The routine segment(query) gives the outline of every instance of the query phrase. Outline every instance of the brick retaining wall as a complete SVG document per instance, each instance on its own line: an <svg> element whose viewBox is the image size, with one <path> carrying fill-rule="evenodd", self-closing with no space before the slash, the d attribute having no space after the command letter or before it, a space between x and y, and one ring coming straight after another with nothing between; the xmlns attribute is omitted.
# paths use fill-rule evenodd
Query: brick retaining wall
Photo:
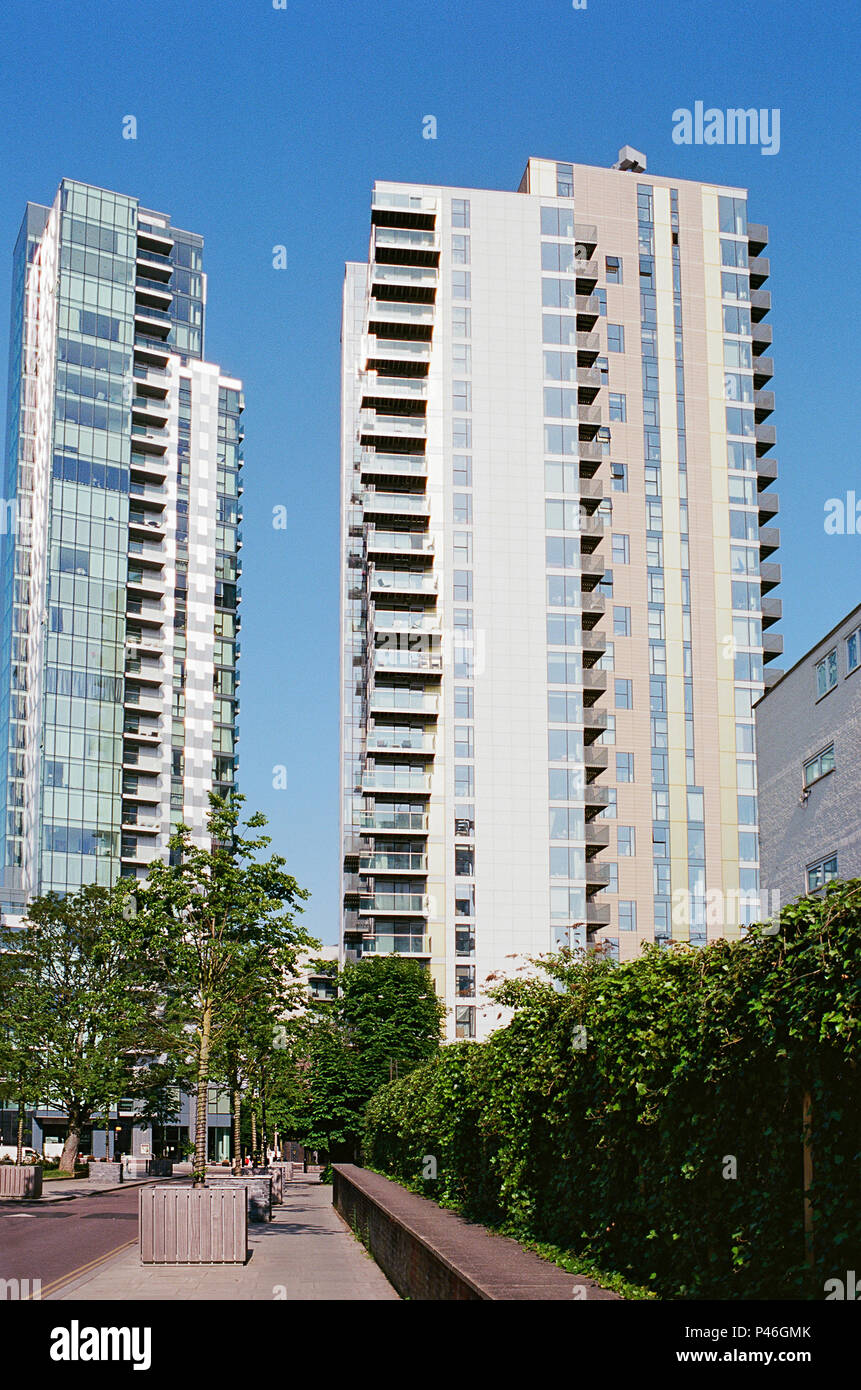
<svg viewBox="0 0 861 1390"><path fill-rule="evenodd" d="M618 1300L619 1296L580 1276L573 1275L527 1251L514 1240L493 1234L384 1177L351 1164L334 1164L333 1169L333 1202L338 1213L357 1231L383 1272L402 1297L420 1300Z"/></svg>

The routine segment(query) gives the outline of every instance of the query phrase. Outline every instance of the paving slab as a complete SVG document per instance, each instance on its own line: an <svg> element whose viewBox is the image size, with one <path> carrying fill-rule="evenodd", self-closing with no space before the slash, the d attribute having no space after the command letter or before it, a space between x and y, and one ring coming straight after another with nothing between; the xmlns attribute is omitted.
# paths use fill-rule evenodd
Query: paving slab
<svg viewBox="0 0 861 1390"><path fill-rule="evenodd" d="M224 1300L277 1301L306 1300L399 1301L398 1294L332 1206L332 1186L320 1184L316 1174L298 1176L285 1186L285 1204L274 1209L275 1220L264 1225L248 1224L249 1258L244 1266L141 1266L137 1246L124 1250L90 1274L64 1287L56 1297L61 1300Z"/></svg>

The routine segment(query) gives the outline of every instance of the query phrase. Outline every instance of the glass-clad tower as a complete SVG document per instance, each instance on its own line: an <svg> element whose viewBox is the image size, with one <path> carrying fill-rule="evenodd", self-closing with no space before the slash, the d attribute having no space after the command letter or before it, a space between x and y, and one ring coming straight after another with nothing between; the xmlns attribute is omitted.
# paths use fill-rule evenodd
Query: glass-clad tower
<svg viewBox="0 0 861 1390"><path fill-rule="evenodd" d="M426 962L449 1009L449 1037L480 1037L498 1018L481 991L487 977L561 945L595 943L625 961L650 941L704 943L759 914L754 702L778 674L768 664L779 652L775 512L770 342L767 229L748 221L746 190L646 173L646 159L626 147L613 169L531 158L517 192L378 182L373 189L369 258L346 268L342 335L342 706L343 952L346 957L397 952Z"/></svg>
<svg viewBox="0 0 861 1390"><path fill-rule="evenodd" d="M168 216L141 208L138 199L64 179L51 208L28 204L14 256L8 424L5 468L0 631L0 740L6 751L3 815L2 907L19 912L31 894L144 875L150 859L166 855L169 830L181 820L201 831L210 789L226 791L236 777L237 659L242 385L203 358L206 290L201 236L173 227Z"/></svg>

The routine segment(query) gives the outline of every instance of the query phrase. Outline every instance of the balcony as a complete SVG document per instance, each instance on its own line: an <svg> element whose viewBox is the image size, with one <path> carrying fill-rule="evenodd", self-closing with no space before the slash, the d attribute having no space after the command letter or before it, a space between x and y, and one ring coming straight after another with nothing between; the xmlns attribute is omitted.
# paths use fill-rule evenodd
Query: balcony
<svg viewBox="0 0 861 1390"><path fill-rule="evenodd" d="M757 290L770 275L770 262L768 258L759 256L750 256L749 263L750 284L752 290Z"/></svg>
<svg viewBox="0 0 861 1390"><path fill-rule="evenodd" d="M593 818L606 808L609 804L609 789L596 781L586 783L583 794L584 802L584 810L587 818Z"/></svg>
<svg viewBox="0 0 861 1390"><path fill-rule="evenodd" d="M597 246L598 238L597 228L596 224L574 223L574 235L576 254L585 253L591 255Z"/></svg>
<svg viewBox="0 0 861 1390"><path fill-rule="evenodd" d="M604 614L606 606L605 594L593 590L582 594L581 601L581 621L584 629L593 627Z"/></svg>
<svg viewBox="0 0 861 1390"><path fill-rule="evenodd" d="M158 429L162 429L166 426L168 418L168 408L165 402L146 396L135 396L132 401L132 407L133 419L142 424L152 426Z"/></svg>
<svg viewBox="0 0 861 1390"><path fill-rule="evenodd" d="M584 664L590 668L603 657L607 649L607 635L601 628L583 630L581 639Z"/></svg>
<svg viewBox="0 0 861 1390"><path fill-rule="evenodd" d="M608 848L610 843L610 826L605 820L587 822L585 829L585 843L587 851L591 848L595 852Z"/></svg>
<svg viewBox="0 0 861 1390"><path fill-rule="evenodd" d="M782 600L778 598L763 598L761 601L761 617L762 625L764 629L771 626L782 619Z"/></svg>
<svg viewBox="0 0 861 1390"><path fill-rule="evenodd" d="M164 453L136 454L133 449L130 462L131 473L140 475L146 481L162 484L167 474L167 462Z"/></svg>
<svg viewBox="0 0 861 1390"><path fill-rule="evenodd" d="M600 302L596 295L577 295L575 297L575 309L577 317L577 331L590 332L594 327L600 314Z"/></svg>
<svg viewBox="0 0 861 1390"><path fill-rule="evenodd" d="M605 457L601 443L596 440L584 440L580 439L578 453L581 479L591 479L600 469Z"/></svg>
<svg viewBox="0 0 861 1390"><path fill-rule="evenodd" d="M749 250L750 255L757 256L761 254L768 242L768 227L764 224L748 223L747 234Z"/></svg>
<svg viewBox="0 0 861 1390"><path fill-rule="evenodd" d="M365 372L365 380L363 384L363 406L368 409L369 403L382 399L394 401L404 401L415 406L423 414L422 406L427 397L427 378L423 376L403 376L382 374L375 370ZM384 408L375 404L370 407L379 410Z"/></svg>
<svg viewBox="0 0 861 1390"><path fill-rule="evenodd" d="M405 726L397 730L370 730L367 736L367 750L376 754L405 754L418 757L433 757L435 750L435 738L433 734L424 734L422 727L416 728Z"/></svg>
<svg viewBox="0 0 861 1390"><path fill-rule="evenodd" d="M139 252L155 252L157 256L167 259L174 246L174 240L167 228L160 228L139 222L137 233L137 246Z"/></svg>
<svg viewBox="0 0 861 1390"><path fill-rule="evenodd" d="M577 283L576 290L579 295L591 295L599 276L599 268L597 260L588 258L576 258L574 262L574 271Z"/></svg>
<svg viewBox="0 0 861 1390"><path fill-rule="evenodd" d="M593 401L596 395L604 383L604 379L599 368L593 367L577 367L576 372L576 381L579 393L578 400L585 405Z"/></svg>
<svg viewBox="0 0 861 1390"><path fill-rule="evenodd" d="M589 368L601 352L601 341L599 332L576 332L575 341L578 365Z"/></svg>
<svg viewBox="0 0 861 1390"><path fill-rule="evenodd" d="M424 852L406 851L395 851L381 852L376 851L359 855L359 871L366 874L387 873L408 873L427 874L427 856Z"/></svg>
<svg viewBox="0 0 861 1390"><path fill-rule="evenodd" d="M161 829L161 824L160 820L144 820L140 819L130 820L127 819L124 812L121 824L121 828L123 832L132 833L142 833L152 835L157 835Z"/></svg>
<svg viewBox="0 0 861 1390"><path fill-rule="evenodd" d="M132 442L135 448L146 453L150 453L163 456L167 449L169 440L166 431L160 431L149 425L137 425L133 424L131 428Z"/></svg>
<svg viewBox="0 0 861 1390"><path fill-rule="evenodd" d="M356 820L357 828L366 833L389 833L426 834L428 830L428 820L427 813L423 811L397 811L382 805L373 810L359 812Z"/></svg>
<svg viewBox="0 0 861 1390"><path fill-rule="evenodd" d="M753 322L751 330L753 353L758 356L766 349L770 347L773 341L773 327L770 323L758 322Z"/></svg>
<svg viewBox="0 0 861 1390"><path fill-rule="evenodd" d="M780 544L780 532L779 528L773 527L761 527L759 531L759 541L760 561L765 560L779 548Z"/></svg>
<svg viewBox="0 0 861 1390"><path fill-rule="evenodd" d="M761 526L766 523L778 513L780 506L780 499L779 494L767 490L758 495L758 519Z"/></svg>
<svg viewBox="0 0 861 1390"><path fill-rule="evenodd" d="M136 302L134 310L135 325L145 334L151 334L166 339L170 331L172 324L170 315L162 310L140 304Z"/></svg>
<svg viewBox="0 0 861 1390"><path fill-rule="evenodd" d="M426 916L428 912L428 902L427 895L421 892L398 891L392 892L362 893L359 899L359 914L377 915L389 915Z"/></svg>
<svg viewBox="0 0 861 1390"><path fill-rule="evenodd" d="M150 537L156 536L163 538L165 530L165 523L163 519L154 519L151 513L145 516L141 514L135 515L129 514L129 530L140 532Z"/></svg>
<svg viewBox="0 0 861 1390"><path fill-rule="evenodd" d="M412 440L417 442L426 439L427 431L425 416L397 415L386 415L373 411L361 411L358 432L360 440L363 445L371 443L378 439Z"/></svg>
<svg viewBox="0 0 861 1390"><path fill-rule="evenodd" d="M430 505L429 498L423 494L403 492L397 493L386 493L368 489L363 496L363 513L366 518L373 516L398 516L407 515L424 518L429 517Z"/></svg>
<svg viewBox="0 0 861 1390"><path fill-rule="evenodd" d="M751 291L750 303L751 311L751 315L754 322L759 322L760 319L771 310L771 294L768 290L757 289Z"/></svg>
<svg viewBox="0 0 861 1390"><path fill-rule="evenodd" d="M605 563L600 554L591 554L581 555L581 587L585 590L593 589L604 577Z"/></svg>
<svg viewBox="0 0 861 1390"><path fill-rule="evenodd" d="M757 458L757 485L759 490L766 488L778 478L778 462L776 458Z"/></svg>
<svg viewBox="0 0 861 1390"><path fill-rule="evenodd" d="M164 256L152 250L147 250L139 245L136 254L136 267L138 275L167 285L172 274L173 266L168 256Z"/></svg>
<svg viewBox="0 0 861 1390"><path fill-rule="evenodd" d="M158 728L130 728L124 727L122 735L125 741L133 743L138 743L142 745L156 745L160 742L161 734Z"/></svg>
<svg viewBox="0 0 861 1390"><path fill-rule="evenodd" d="M402 634L422 633L440 636L439 620L433 610L423 610L418 612L402 609L375 608L370 616L369 633L375 640L377 634L383 634L382 639L373 643L378 648L385 646L410 646L409 642L403 641ZM415 649L419 649L422 643L415 643Z"/></svg>
<svg viewBox="0 0 861 1390"><path fill-rule="evenodd" d="M387 323L402 323L410 325L430 325L434 324L435 314L434 307L430 305L395 302L381 302L373 306L374 319Z"/></svg>
<svg viewBox="0 0 861 1390"><path fill-rule="evenodd" d="M438 206L438 201L435 197L410 193L394 192L378 189L374 187L372 198L372 208L398 209L422 211L428 213L435 212Z"/></svg>
<svg viewBox="0 0 861 1390"><path fill-rule="evenodd" d="M384 570L372 565L369 577L369 588L372 593L422 595L433 598L438 594L438 579L436 575L410 570Z"/></svg>
<svg viewBox="0 0 861 1390"><path fill-rule="evenodd" d="M427 457L423 454L390 454L364 449L360 456L360 467L362 476L399 477L420 479L427 477Z"/></svg>
<svg viewBox="0 0 861 1390"><path fill-rule="evenodd" d="M362 940L358 955L399 955L415 957L431 957L430 936L408 934L375 934Z"/></svg>
<svg viewBox="0 0 861 1390"><path fill-rule="evenodd" d="M410 675L423 674L429 676L441 676L443 667L443 658L441 653L433 651L381 648L373 651L370 660L370 665L374 673L379 672Z"/></svg>
<svg viewBox="0 0 861 1390"><path fill-rule="evenodd" d="M414 772L407 768L392 769L366 768L362 771L361 788L363 794L378 794L407 793L411 795L429 796L431 791L431 779L429 774Z"/></svg>
<svg viewBox="0 0 861 1390"><path fill-rule="evenodd" d="M610 870L608 865L601 863L594 858L587 858L585 869L586 888L587 894L597 892L608 887L610 880Z"/></svg>
<svg viewBox="0 0 861 1390"><path fill-rule="evenodd" d="M778 633L765 632L762 639L763 649L763 661L768 663L783 653L784 647L784 640L782 635Z"/></svg>
<svg viewBox="0 0 861 1390"><path fill-rule="evenodd" d="M435 267L439 264L440 250L439 239L434 230L376 226L374 230L374 262L376 266L385 265Z"/></svg>
<svg viewBox="0 0 861 1390"><path fill-rule="evenodd" d="M755 419L759 422L767 418L774 410L775 401L774 392L770 390L754 390Z"/></svg>
<svg viewBox="0 0 861 1390"><path fill-rule="evenodd" d="M766 692L770 690L786 674L785 670L766 666L763 675L763 682Z"/></svg>
<svg viewBox="0 0 861 1390"><path fill-rule="evenodd" d="M755 424L755 435L757 454L760 455L768 451L776 442L776 429L773 425L759 424Z"/></svg>
<svg viewBox="0 0 861 1390"><path fill-rule="evenodd" d="M401 362L426 364L430 362L431 352L431 344L428 340L416 338L401 338L369 334L366 370L371 371L377 370L376 363L383 362Z"/></svg>
<svg viewBox="0 0 861 1390"><path fill-rule="evenodd" d="M609 750L605 745L594 743L586 746L584 750L584 763L587 779L591 780L607 770L609 765Z"/></svg>
<svg viewBox="0 0 861 1390"><path fill-rule="evenodd" d="M368 706L373 712L387 711L437 717L439 710L439 701L437 695L425 693L408 686L377 686L371 693Z"/></svg>
<svg viewBox="0 0 861 1390"><path fill-rule="evenodd" d="M606 711L594 705L584 707L583 719L584 729L584 739L588 742L593 742L605 732L608 726L608 716Z"/></svg>
<svg viewBox="0 0 861 1390"><path fill-rule="evenodd" d="M780 563L768 562L760 564L760 580L762 593L765 594L781 583L782 571Z"/></svg>
<svg viewBox="0 0 861 1390"><path fill-rule="evenodd" d="M582 673L583 702L587 704L593 703L607 692L607 671L593 667L584 669Z"/></svg>
<svg viewBox="0 0 861 1390"><path fill-rule="evenodd" d="M172 349L163 341L156 341L151 338L136 332L134 340L134 353L135 361L145 363L151 366L164 367L169 360Z"/></svg>
<svg viewBox="0 0 861 1390"><path fill-rule="evenodd" d="M579 528L581 555L590 554L595 551L605 537L607 527L607 523L603 513L596 513L591 515L587 514L581 515Z"/></svg>
<svg viewBox="0 0 861 1390"><path fill-rule="evenodd" d="M369 554L411 554L419 558L432 556L434 552L434 542L432 537L421 531L391 531L379 529L370 524L367 528L367 548Z"/></svg>
<svg viewBox="0 0 861 1390"><path fill-rule="evenodd" d="M592 928L597 928L608 925L610 921L610 909L609 905L595 903L587 900L586 909L586 917L587 931Z"/></svg>
<svg viewBox="0 0 861 1390"><path fill-rule="evenodd" d="M754 390L760 390L773 376L773 358L766 356L753 356Z"/></svg>

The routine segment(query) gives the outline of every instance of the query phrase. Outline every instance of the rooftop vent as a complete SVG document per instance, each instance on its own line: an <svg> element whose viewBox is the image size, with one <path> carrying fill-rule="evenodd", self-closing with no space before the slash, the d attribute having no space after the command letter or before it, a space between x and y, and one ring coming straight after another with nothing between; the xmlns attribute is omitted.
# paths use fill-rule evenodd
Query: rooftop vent
<svg viewBox="0 0 861 1390"><path fill-rule="evenodd" d="M611 166L615 169L640 173L645 172L647 165L647 159L646 155L630 146L626 145L619 150L617 162Z"/></svg>

